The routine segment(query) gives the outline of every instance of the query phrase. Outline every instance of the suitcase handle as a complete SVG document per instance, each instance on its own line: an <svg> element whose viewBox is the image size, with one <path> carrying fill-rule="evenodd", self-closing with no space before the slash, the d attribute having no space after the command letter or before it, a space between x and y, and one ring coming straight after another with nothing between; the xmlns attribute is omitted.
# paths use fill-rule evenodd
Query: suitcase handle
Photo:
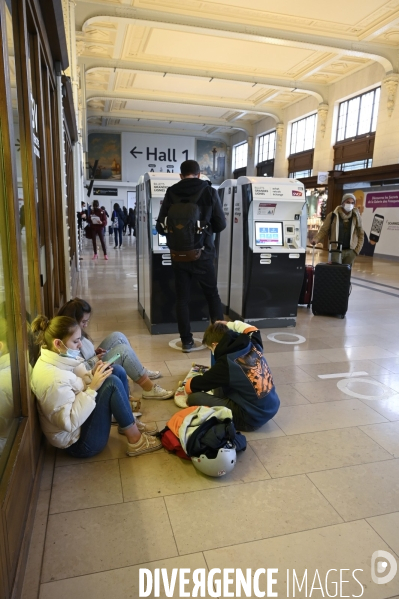
<svg viewBox="0 0 399 599"><path fill-rule="evenodd" d="M313 245L312 256L312 266L314 269L315 253L315 245Z"/></svg>
<svg viewBox="0 0 399 599"><path fill-rule="evenodd" d="M333 251L336 252L342 253L342 243L336 242L335 243L334 241L329 243L329 252ZM337 248L333 250L332 247L333 243L336 247Z"/></svg>

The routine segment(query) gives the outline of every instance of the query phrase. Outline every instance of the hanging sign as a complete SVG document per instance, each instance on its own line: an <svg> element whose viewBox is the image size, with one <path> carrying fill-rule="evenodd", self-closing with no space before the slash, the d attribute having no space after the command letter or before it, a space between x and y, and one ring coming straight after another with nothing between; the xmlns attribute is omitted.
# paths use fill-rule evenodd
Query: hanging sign
<svg viewBox="0 0 399 599"><path fill-rule="evenodd" d="M168 173L176 173L178 177L180 171L180 164L184 161L190 159L194 159L195 151L195 138L189 137L171 135L136 133L127 132L122 134L122 171L124 180L133 182L138 181L140 176L147 172Z"/></svg>
<svg viewBox="0 0 399 599"><path fill-rule="evenodd" d="M96 196L117 196L118 194L118 189L116 188L106 188L94 187L93 190L93 195Z"/></svg>
<svg viewBox="0 0 399 599"><path fill-rule="evenodd" d="M317 184L326 185L328 182L328 172L318 172L317 179Z"/></svg>

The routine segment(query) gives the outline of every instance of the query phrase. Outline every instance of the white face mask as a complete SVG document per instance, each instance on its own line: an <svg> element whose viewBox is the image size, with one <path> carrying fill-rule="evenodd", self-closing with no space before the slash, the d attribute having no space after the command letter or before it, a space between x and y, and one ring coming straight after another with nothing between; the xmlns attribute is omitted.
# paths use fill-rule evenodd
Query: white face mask
<svg viewBox="0 0 399 599"><path fill-rule="evenodd" d="M344 206L345 211L349 212L353 210L354 206L353 204L349 203L345 203Z"/></svg>
<svg viewBox="0 0 399 599"><path fill-rule="evenodd" d="M74 350L74 349L67 348L63 342L61 341L65 348L66 352L64 353L60 353L61 356L76 359L80 357L80 350L78 349Z"/></svg>

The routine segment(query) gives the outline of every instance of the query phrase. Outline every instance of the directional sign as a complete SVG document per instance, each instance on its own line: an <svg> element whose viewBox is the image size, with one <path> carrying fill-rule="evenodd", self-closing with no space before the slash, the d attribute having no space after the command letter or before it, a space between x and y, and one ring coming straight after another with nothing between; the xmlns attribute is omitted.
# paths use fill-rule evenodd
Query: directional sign
<svg viewBox="0 0 399 599"><path fill-rule="evenodd" d="M195 158L195 137L156 134L134 133L130 132L128 133L122 133L122 171L124 180L136 183L141 175L147 172L180 173L180 163L186 160Z"/></svg>

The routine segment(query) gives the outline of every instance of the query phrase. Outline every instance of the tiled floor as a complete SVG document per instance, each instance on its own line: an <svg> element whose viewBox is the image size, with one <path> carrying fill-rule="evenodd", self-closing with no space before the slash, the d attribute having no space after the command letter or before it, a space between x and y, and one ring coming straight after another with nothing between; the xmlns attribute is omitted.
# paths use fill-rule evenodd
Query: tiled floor
<svg viewBox="0 0 399 599"><path fill-rule="evenodd" d="M296 333L307 338L304 344L284 345L266 339L271 330L262 330L266 356L272 370L282 405L275 419L256 432L247 434L248 450L239 456L237 466L229 476L217 480L201 476L191 464L163 451L135 459L125 457L125 440L113 429L105 452L89 460L77 461L58 451L53 464L50 450L43 480L22 599L109 599L138 598L139 568L191 568L252 568L279 568L278 582L273 589L282 597L287 595L287 570L303 577L306 568L312 582L316 568L324 582L327 571L345 569L342 596L360 596L361 588L350 572L356 568L366 599L384 599L399 596L399 575L386 585L375 585L371 580L370 564L373 551L384 550L399 556L399 263L360 258L355 265L349 311L345 320L314 316L304 307L299 307ZM167 342L178 335L150 336L137 310L137 286L134 238L126 238L124 251L109 250L110 261L91 261L89 244L85 249L78 293L92 304L94 310L89 332L97 344L111 331L123 330L146 367L163 370L162 387L174 388L187 371L194 356L171 349ZM143 420L156 420L161 428L177 408L172 401L143 401ZM196 352L194 360L209 364L209 351ZM347 373L363 374L321 379L318 375L337 375ZM325 591L313 590L312 597L328 596ZM266 590L265 576L260 578L260 590ZM344 389L336 386L342 379L348 384ZM161 584L161 597L166 597Z"/></svg>

